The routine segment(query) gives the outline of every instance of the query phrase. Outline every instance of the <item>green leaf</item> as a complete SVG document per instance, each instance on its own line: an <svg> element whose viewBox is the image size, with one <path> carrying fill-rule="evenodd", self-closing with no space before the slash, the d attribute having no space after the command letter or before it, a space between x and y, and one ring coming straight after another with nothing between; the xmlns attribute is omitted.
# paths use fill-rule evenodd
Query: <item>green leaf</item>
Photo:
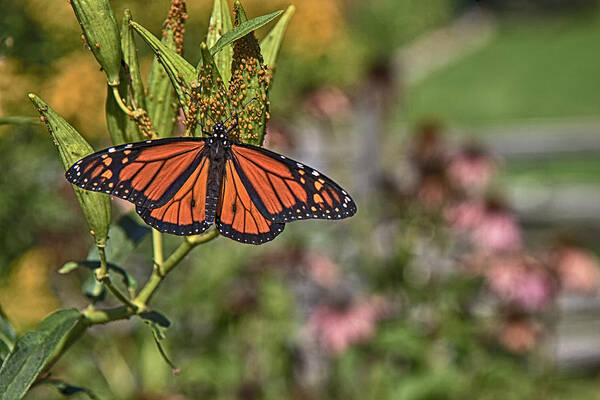
<svg viewBox="0 0 600 400"><path fill-rule="evenodd" d="M178 98L180 105L186 113L188 109L187 101L189 98L187 91L191 82L196 78L196 69L190 64L174 50L175 46L172 36L172 32L167 30L167 36L164 40L167 44L163 43L143 27L132 20L130 24L142 37L155 53L157 61L161 64L164 70L169 78ZM149 97L155 98L158 103L167 101L166 99L156 98L157 95L165 95L162 92L154 93L152 85L149 82ZM157 79L156 74L157 67L151 70L150 81ZM151 111L153 107L149 106L150 118L156 118L156 114ZM159 136L164 135L159 129ZM159 127L153 120L154 126ZM171 118L175 118L174 114Z"/></svg>
<svg viewBox="0 0 600 400"><path fill-rule="evenodd" d="M105 248L105 255L108 262L114 264L123 264L141 241L151 230L147 225L139 223L138 219L127 213L119 219L111 228L109 234L110 240ZM88 260L100 260L97 248L92 246L88 255Z"/></svg>
<svg viewBox="0 0 600 400"><path fill-rule="evenodd" d="M124 103L134 109L141 111L146 109L144 88L139 67L137 56L137 50L134 43L133 32L129 24L131 17L129 10L125 10L122 23L121 32L121 45L123 52L124 62L120 71L120 83L118 90L121 97L124 98ZM125 113L123 111L117 102L114 95L112 87L108 87L106 103L106 115L107 125L112 141L114 145L142 141L146 138L134 120Z"/></svg>
<svg viewBox="0 0 600 400"><path fill-rule="evenodd" d="M211 49L219 40L222 36L233 29L231 14L226 0L214 0L212 12L210 19L206 43ZM231 46L226 46L214 56L215 63L219 72L225 83L229 82L231 75L231 63L233 54L233 50Z"/></svg>
<svg viewBox="0 0 600 400"><path fill-rule="evenodd" d="M75 386L67 383L61 380L53 379L49 379L42 382L42 383L51 385L55 387L62 395L67 396L71 396L75 394L81 393L85 394L89 398L93 400L100 400L93 392L86 388L82 387Z"/></svg>
<svg viewBox="0 0 600 400"><path fill-rule="evenodd" d="M125 64L131 90L127 92L131 94L130 99L136 109L146 109L145 98L145 92L138 59L133 30L130 24L132 20L132 16L129 9L125 9L122 22L121 35L121 45L123 53L123 59ZM143 139L141 136L139 140Z"/></svg>
<svg viewBox="0 0 600 400"><path fill-rule="evenodd" d="M163 138L172 136L174 126L177 115L177 106L175 96L175 92L172 86L170 79L162 66L156 56L152 63L148 79L148 93L147 98L148 112L151 120L158 133L158 137Z"/></svg>
<svg viewBox="0 0 600 400"><path fill-rule="evenodd" d="M42 117L58 149L63 166L67 170L71 165L85 156L93 153L93 149L82 136L50 107L38 97L33 94L29 94L30 99ZM110 200L109 196L105 194L84 190L74 185L72 185L95 242L97 246L105 246L107 238L111 215Z"/></svg>
<svg viewBox="0 0 600 400"><path fill-rule="evenodd" d="M93 303L104 300L106 293L106 286L99 282L96 278L93 272L88 275L88 276L82 285L82 291L86 297L88 297Z"/></svg>
<svg viewBox="0 0 600 400"><path fill-rule="evenodd" d="M146 324L151 328L155 342L160 353L164 361L171 367L173 374L178 374L180 370L170 359L160 342L166 338L165 332L170 325L170 323L167 318L163 315L157 312L150 312L146 313L142 313L141 316Z"/></svg>
<svg viewBox="0 0 600 400"><path fill-rule="evenodd" d="M116 86L119 84L119 73L121 66L121 51L119 31L115 16L108 0L69 0L85 37L89 47L104 71L106 73L109 85Z"/></svg>
<svg viewBox="0 0 600 400"><path fill-rule="evenodd" d="M77 269L80 265L78 262L72 261L68 261L70 262L65 263L58 271L59 274L67 274Z"/></svg>
<svg viewBox="0 0 600 400"><path fill-rule="evenodd" d="M213 56L216 54L226 46L243 37L257 29L267 24L283 12L284 11L280 10L269 14L254 18L250 20L243 22L228 32L224 34L210 50L210 51Z"/></svg>
<svg viewBox="0 0 600 400"><path fill-rule="evenodd" d="M80 312L74 309L56 311L41 322L35 331L27 333L17 341L14 348L0 369L0 400L16 400L22 398L42 370L45 364L57 349L61 343L75 326L82 316Z"/></svg>
<svg viewBox="0 0 600 400"><path fill-rule="evenodd" d="M2 309L0 307L0 364L12 350L16 341L16 336L15 332L7 318Z"/></svg>
<svg viewBox="0 0 600 400"><path fill-rule="evenodd" d="M169 326L164 326L159 323L158 323L151 319L145 318L142 317L144 321L151 329L154 337L157 343L162 340L166 339L166 334L165 334L168 327Z"/></svg>
<svg viewBox="0 0 600 400"><path fill-rule="evenodd" d="M275 26L273 28L263 39L260 44L262 54L264 58L264 63L271 68L275 66L275 63L282 40L288 24L295 11L295 5L290 5L286 10Z"/></svg>
<svg viewBox="0 0 600 400"><path fill-rule="evenodd" d="M140 317L146 321L152 322L163 328L168 328L171 324L171 323L166 316L159 312L155 311L147 311L138 314Z"/></svg>
<svg viewBox="0 0 600 400"><path fill-rule="evenodd" d="M125 270L119 266L125 263L127 259L141 241L150 231L148 227L139 223L138 220L127 214L121 217L111 228L109 232L110 239L105 248L105 254L109 270L114 272L121 276L123 283L131 294L137 290L137 280ZM100 258L97 247L92 246L88 254L86 261L80 262L70 262L64 265L58 272L64 273L69 272L78 267L81 266L91 269L90 275L83 285L83 292L90 298L96 301L102 300L105 293L104 288L96 279L93 270L100 267Z"/></svg>

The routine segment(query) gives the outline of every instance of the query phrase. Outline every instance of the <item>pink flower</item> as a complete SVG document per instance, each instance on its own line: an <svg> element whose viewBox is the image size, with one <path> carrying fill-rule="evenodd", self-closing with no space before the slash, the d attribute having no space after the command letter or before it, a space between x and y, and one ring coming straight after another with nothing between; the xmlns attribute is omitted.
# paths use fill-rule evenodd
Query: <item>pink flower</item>
<svg viewBox="0 0 600 400"><path fill-rule="evenodd" d="M341 277L341 273L338 265L330 258L321 254L309 252L305 254L304 261L305 266L310 277L322 286L327 287L332 287L339 283Z"/></svg>
<svg viewBox="0 0 600 400"><path fill-rule="evenodd" d="M483 216L480 220L479 226L475 227L472 233L472 237L473 241L480 249L494 252L511 251L516 251L522 249L522 233L520 227L512 214L506 210L489 204Z"/></svg>
<svg viewBox="0 0 600 400"><path fill-rule="evenodd" d="M448 189L444 178L442 175L432 174L422 176L418 186L417 198L424 207L430 209L437 209L442 206L448 197Z"/></svg>
<svg viewBox="0 0 600 400"><path fill-rule="evenodd" d="M327 305L318 306L309 317L308 326L309 331L316 339L329 353L338 354L344 351L352 344L366 341L372 337L375 331L375 324L382 312L381 299L372 299L368 300L362 299L344 308L338 308Z"/></svg>
<svg viewBox="0 0 600 400"><path fill-rule="evenodd" d="M447 209L444 215L451 228L456 231L461 233L468 232L480 226L485 214L485 205L482 201L474 200L465 200Z"/></svg>
<svg viewBox="0 0 600 400"><path fill-rule="evenodd" d="M588 250L574 246L568 245L563 245L558 248L554 255L554 260L561 284L564 289L585 294L593 294L597 292L600 284L600 267L597 257Z"/></svg>
<svg viewBox="0 0 600 400"><path fill-rule="evenodd" d="M480 192L485 189L496 170L496 162L490 156L480 149L476 148L466 148L450 160L448 167L448 176L451 184L459 188L468 192Z"/></svg>
<svg viewBox="0 0 600 400"><path fill-rule="evenodd" d="M305 101L305 106L308 112L317 117L324 117L335 118L349 114L351 106L350 101L344 92L336 87L330 86L321 88L308 95Z"/></svg>
<svg viewBox="0 0 600 400"><path fill-rule="evenodd" d="M509 304L528 312L539 311L546 307L552 299L555 293L555 283L550 275L537 260L524 256L503 256L493 258L490 265L485 272L486 279L491 292L498 296L502 302Z"/></svg>
<svg viewBox="0 0 600 400"><path fill-rule="evenodd" d="M517 319L517 320L508 320L502 327L499 334L499 340L503 347L514 353L524 353L532 349L538 341L540 334L540 327L532 321Z"/></svg>

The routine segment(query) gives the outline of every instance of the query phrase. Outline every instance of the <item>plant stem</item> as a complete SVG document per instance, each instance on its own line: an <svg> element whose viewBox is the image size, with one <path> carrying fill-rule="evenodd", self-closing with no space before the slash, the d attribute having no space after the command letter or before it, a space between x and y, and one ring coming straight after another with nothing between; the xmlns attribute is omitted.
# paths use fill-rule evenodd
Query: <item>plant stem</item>
<svg viewBox="0 0 600 400"><path fill-rule="evenodd" d="M201 235L186 237L180 245L161 265L160 272L156 267L154 270L150 278L138 294L134 302L137 306L143 309L146 305L166 275L197 245L210 241L218 236L218 231L215 229Z"/></svg>
<svg viewBox="0 0 600 400"><path fill-rule="evenodd" d="M120 306L115 308L98 310L96 309L88 309L83 312L85 325L88 326L108 323L117 320L123 319L127 319L135 314L129 307L125 306Z"/></svg>
<svg viewBox="0 0 600 400"><path fill-rule="evenodd" d="M107 287L112 294L119 300L133 311L137 311L138 306L131 302L126 296L121 293L117 287L113 285L109 275L108 265L106 261L105 251L104 247L98 247L100 259L100 267L96 271L96 279Z"/></svg>
<svg viewBox="0 0 600 400"><path fill-rule="evenodd" d="M214 229L201 235L186 237L179 247L162 263L162 273L155 267L150 278L133 301L128 300L110 281L107 265L103 248L99 248L101 263L100 271L104 266L106 273L103 277L103 282L115 296L126 305L113 308L98 310L91 306L82 312L83 316L73 328L67 337L62 340L55 353L46 364L44 370L49 370L62 356L70 346L78 340L89 326L107 323L118 320L127 319L145 310L148 302L166 275L170 271L197 245L208 242L218 236L218 231Z"/></svg>
<svg viewBox="0 0 600 400"><path fill-rule="evenodd" d="M122 99L119 93L118 88L117 86L113 86L112 88L113 92L113 95L118 105L124 113L131 117L135 117L135 115L133 111L128 109L126 105L124 104Z"/></svg>
<svg viewBox="0 0 600 400"><path fill-rule="evenodd" d="M44 370L49 370L62 356L84 333L89 326L98 324L102 324L121 319L127 319L135 313L134 309L124 306L103 310L95 310L93 307L89 308L82 313L83 316L72 329L69 333L60 343L57 347L57 350L46 363Z"/></svg>
<svg viewBox="0 0 600 400"><path fill-rule="evenodd" d="M107 275L108 277L108 265L106 259L105 252L105 248L102 246L97 246L98 252L99 252L100 262L100 266L95 272L96 278L98 281L102 281Z"/></svg>
<svg viewBox="0 0 600 400"><path fill-rule="evenodd" d="M118 288L113 285L111 281L109 276L107 275L101 282L116 296L121 302L133 311L137 311L138 307L137 305L132 302L118 290Z"/></svg>
<svg viewBox="0 0 600 400"><path fill-rule="evenodd" d="M152 231L153 253L154 255L154 268L159 267L159 272L163 272L160 270L164 261L163 248L162 234L160 232L153 228Z"/></svg>

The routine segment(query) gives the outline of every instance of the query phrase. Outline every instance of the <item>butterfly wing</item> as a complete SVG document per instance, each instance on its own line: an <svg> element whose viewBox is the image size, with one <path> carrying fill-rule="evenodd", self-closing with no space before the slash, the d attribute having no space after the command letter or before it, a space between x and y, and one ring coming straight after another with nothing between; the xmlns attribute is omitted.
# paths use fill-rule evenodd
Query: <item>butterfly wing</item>
<svg viewBox="0 0 600 400"><path fill-rule="evenodd" d="M255 146L243 144L236 144L231 146L231 152L234 165L246 189L263 215L269 220L280 223L290 222L295 220L315 218L320 219L342 219L354 215L357 209L356 205L344 189L332 180L319 172L294 160L268 150Z"/></svg>
<svg viewBox="0 0 600 400"><path fill-rule="evenodd" d="M68 169L65 175L68 181L85 189L97 191L117 196L133 203L140 208L151 209L163 206L171 199L194 172L202 160L202 155L205 148L205 138L168 138L135 143L110 148L90 155L80 160Z"/></svg>
<svg viewBox="0 0 600 400"><path fill-rule="evenodd" d="M136 211L145 222L156 229L161 232L179 235L192 235L199 234L205 231L210 225L206 220L206 195L210 165L210 161L208 157L203 157L200 163L171 199L165 204L159 207L153 209L136 206Z"/></svg>
<svg viewBox="0 0 600 400"><path fill-rule="evenodd" d="M225 164L225 168L219 205L217 209L217 217L216 222L217 228L222 235L243 243L260 244L272 240L283 231L285 225L281 223L272 222L261 213L243 182L236 168L232 159L228 159Z"/></svg>

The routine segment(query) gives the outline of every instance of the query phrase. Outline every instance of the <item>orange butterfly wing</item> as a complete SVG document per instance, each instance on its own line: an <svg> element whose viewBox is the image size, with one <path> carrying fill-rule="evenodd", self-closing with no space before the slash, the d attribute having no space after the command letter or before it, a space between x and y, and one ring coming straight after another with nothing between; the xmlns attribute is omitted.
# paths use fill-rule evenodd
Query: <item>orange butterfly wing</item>
<svg viewBox="0 0 600 400"><path fill-rule="evenodd" d="M197 168L202 159L202 153L205 147L205 139L199 138L168 138L123 145L107 149L88 156L80 160L68 169L65 175L68 181L85 189L106 193L122 198L135 204L139 207L152 209L165 205L177 192Z"/></svg>
<svg viewBox="0 0 600 400"><path fill-rule="evenodd" d="M285 224L273 222L265 217L258 208L256 203L252 198L242 181L242 179L235 168L233 160L230 159L226 161L216 222L217 228L222 235L243 243L260 244L272 240L283 231Z"/></svg>
<svg viewBox="0 0 600 400"><path fill-rule="evenodd" d="M239 174L246 189L263 215L271 221L282 223L311 218L324 219L342 219L354 215L357 209L356 205L344 189L332 180L319 172L294 160L268 150L254 146L242 144L236 144L231 147L232 155L236 170Z"/></svg>
<svg viewBox="0 0 600 400"><path fill-rule="evenodd" d="M136 211L146 223L161 232L179 235L192 235L199 234L205 231L210 225L206 220L206 199L207 185L210 166L210 161L207 157L203 157L200 164L189 177L170 200L165 204L159 207L151 209L136 206Z"/></svg>

